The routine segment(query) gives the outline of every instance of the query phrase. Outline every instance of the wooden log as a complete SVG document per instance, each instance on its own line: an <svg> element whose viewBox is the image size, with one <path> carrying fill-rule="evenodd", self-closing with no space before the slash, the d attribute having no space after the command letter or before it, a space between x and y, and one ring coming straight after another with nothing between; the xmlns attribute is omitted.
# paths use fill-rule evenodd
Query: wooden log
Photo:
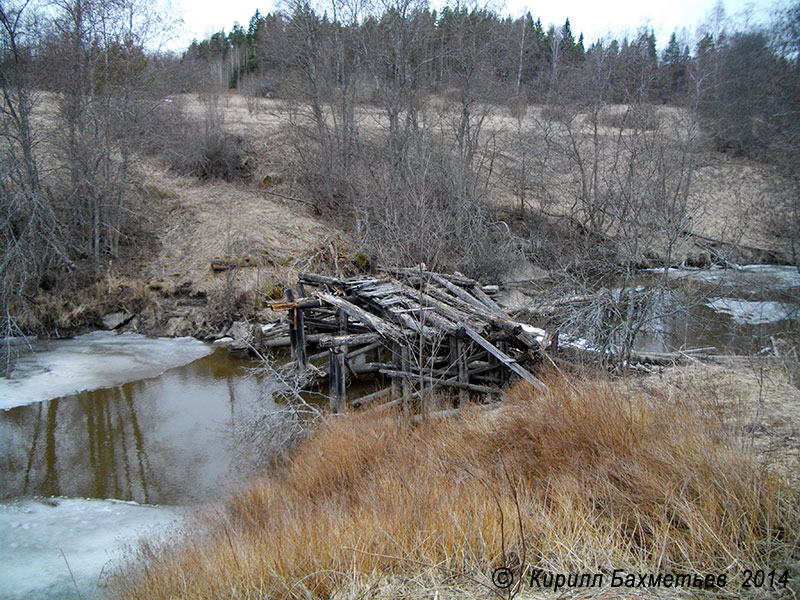
<svg viewBox="0 0 800 600"><path fill-rule="evenodd" d="M383 369L392 367L393 366L389 363L368 362L354 365L348 365L348 369L353 373L358 375L362 374L377 373Z"/></svg>
<svg viewBox="0 0 800 600"><path fill-rule="evenodd" d="M274 302L269 304L271 310L275 311L280 310L288 310L293 308L310 309L319 308L323 306L322 302L318 299L314 298L311 299L303 298L296 301L292 300L285 302ZM289 295L289 290L287 290L287 299Z"/></svg>
<svg viewBox="0 0 800 600"><path fill-rule="evenodd" d="M284 337L280 337L263 340L261 345L266 348L271 348L292 347L291 337L285 336ZM305 336L305 340L307 344L313 343L317 343L321 338L326 336L328 334L310 334Z"/></svg>
<svg viewBox="0 0 800 600"><path fill-rule="evenodd" d="M464 286L472 286L480 283L463 275L440 273L435 273L423 268L422 270L415 268L379 268L379 271L414 279L425 279L429 278L433 275L438 275L445 278L454 283Z"/></svg>
<svg viewBox="0 0 800 600"><path fill-rule="evenodd" d="M417 329L421 330L428 329L433 335L425 336L431 338L438 334L444 333L454 335L458 332L458 328L457 324L438 314L437 315L434 307L425 308L420 306L416 301L405 298L403 304L409 308L402 311L389 308L388 311L402 318L407 318L413 320L406 313L410 312L417 315ZM439 331L427 327L426 322L427 321Z"/></svg>
<svg viewBox="0 0 800 600"><path fill-rule="evenodd" d="M440 386L458 388L462 387L465 389L479 393L496 393L502 391L496 387L490 387L472 384L465 384L452 379L439 379L406 371L399 371L392 369L381 369L380 373L385 375L407 379L421 379L425 382L430 384L435 387Z"/></svg>
<svg viewBox="0 0 800 600"><path fill-rule="evenodd" d="M549 388L520 365L516 361L500 350L466 324L463 324L464 333L486 350L508 368L525 380L532 384L537 390L543 393L549 392Z"/></svg>
<svg viewBox="0 0 800 600"><path fill-rule="evenodd" d="M393 407L397 406L401 401L400 399L396 399L370 408L369 411L379 411L387 409Z"/></svg>
<svg viewBox="0 0 800 600"><path fill-rule="evenodd" d="M345 410L346 389L345 388L345 355L332 348L329 351L329 405L332 412L336 414L343 414Z"/></svg>
<svg viewBox="0 0 800 600"><path fill-rule="evenodd" d="M324 302L337 307L347 313L350 317L367 325L386 338L394 340L401 340L404 334L400 328L393 324L388 322L383 319L372 314L344 299L329 293L317 292L318 297Z"/></svg>
<svg viewBox="0 0 800 600"><path fill-rule="evenodd" d="M744 251L754 255L762 255L769 258L770 262L785 265L790 265L795 264L791 256L784 252L776 250L717 239L702 235L687 230L683 230L683 235L707 242L706 244L700 245L695 242L698 247L705 249L708 244L724 246L730 246L741 252Z"/></svg>
<svg viewBox="0 0 800 600"><path fill-rule="evenodd" d="M402 395L402 410L403 414L406 418L410 415L411 391L410 377L401 375ZM401 349L401 359L402 371L406 373L410 372L410 351L408 345L403 345Z"/></svg>
<svg viewBox="0 0 800 600"><path fill-rule="evenodd" d="M517 336L524 333L521 324L510 319L507 315L502 317L493 314L489 309L475 306L451 295L447 294L434 286L429 286L430 295L437 295L445 301L449 301L456 305L461 312L466 313L472 317L479 320L488 321L492 326L500 329L511 335Z"/></svg>
<svg viewBox="0 0 800 600"><path fill-rule="evenodd" d="M438 274L434 274L430 277L440 285L462 300L482 310L487 310L487 308L484 304L461 287L457 286ZM507 317L507 315L502 314L499 316Z"/></svg>
<svg viewBox="0 0 800 600"><path fill-rule="evenodd" d="M335 335L325 335L320 338L318 342L320 347L327 348L340 346L368 344L375 342L381 339L380 335L376 333L361 333L359 334Z"/></svg>
<svg viewBox="0 0 800 600"><path fill-rule="evenodd" d="M464 407L458 408L442 410L429 413L426 415L415 415L412 420L414 422L418 422L424 419L430 419L447 418L459 415ZM479 404L471 405L471 408L478 410L492 410L498 407L499 403L492 403L488 404Z"/></svg>
<svg viewBox="0 0 800 600"><path fill-rule="evenodd" d="M337 319L339 331L339 336L346 336L348 333L348 321L347 314L341 309L337 311ZM342 347L342 350L346 355L349 349L346 342Z"/></svg>
<svg viewBox="0 0 800 600"><path fill-rule="evenodd" d="M450 339L451 348L454 352L458 370L458 382L464 384L469 383L468 369L465 344L461 338L455 336ZM465 405L468 399L468 391L463 387L459 389L458 407Z"/></svg>
<svg viewBox="0 0 800 600"><path fill-rule="evenodd" d="M308 317L307 311L304 311L304 324L310 329L316 330L318 334L325 331L332 332L338 332L339 327L336 322L332 321Z"/></svg>
<svg viewBox="0 0 800 600"><path fill-rule="evenodd" d="M377 341L372 343L353 350L350 350L347 355L348 360L369 352L375 350L383 348L384 346L382 341ZM378 358L378 363L383 363L382 357L380 355Z"/></svg>
<svg viewBox="0 0 800 600"><path fill-rule="evenodd" d="M342 288L344 287L344 282L338 278L311 273L299 273L298 278L300 283L317 286L324 285Z"/></svg>
<svg viewBox="0 0 800 600"><path fill-rule="evenodd" d="M297 363L299 367L304 368L307 364L305 343L306 344L302 309L295 307L289 310L289 333L291 352L291 356ZM294 302L294 293L289 288L286 292L289 303Z"/></svg>
<svg viewBox="0 0 800 600"><path fill-rule="evenodd" d="M385 388L366 395L356 399L350 402L351 408L359 408L365 405L374 401L391 395L391 388Z"/></svg>
<svg viewBox="0 0 800 600"><path fill-rule="evenodd" d="M402 369L401 356L401 349L400 344L394 343L392 347L392 353L393 367L396 371ZM401 396L400 378L396 377L392 377L391 382L391 396L392 400L399 400Z"/></svg>
<svg viewBox="0 0 800 600"><path fill-rule="evenodd" d="M296 345L296 353L298 365L303 367L307 366L306 342L305 337L305 328L304 323L303 310L298 308L299 309L295 309L295 317L294 322L296 331L295 335Z"/></svg>
<svg viewBox="0 0 800 600"><path fill-rule="evenodd" d="M384 309L381 313L386 316L403 325L408 329L419 334L428 339L434 339L438 333L435 329L428 327L416 320L404 311L395 309L390 306Z"/></svg>
<svg viewBox="0 0 800 600"><path fill-rule="evenodd" d="M493 299L489 297L479 285L472 286L472 294L489 309L498 316L508 317L507 313L495 303Z"/></svg>
<svg viewBox="0 0 800 600"><path fill-rule="evenodd" d="M489 328L483 315L481 315L476 318L474 314L469 314L459 310L452 306L423 292L414 289L402 283L403 293L411 300L424 307L431 307L448 320L455 323L466 321L470 322L475 327L480 328L482 327Z"/></svg>

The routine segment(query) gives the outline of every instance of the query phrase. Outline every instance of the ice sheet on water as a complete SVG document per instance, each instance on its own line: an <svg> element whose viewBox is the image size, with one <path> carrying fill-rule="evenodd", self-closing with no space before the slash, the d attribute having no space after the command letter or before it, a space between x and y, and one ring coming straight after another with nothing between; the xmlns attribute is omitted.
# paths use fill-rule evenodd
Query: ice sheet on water
<svg viewBox="0 0 800 600"><path fill-rule="evenodd" d="M671 279L689 279L700 282L712 284L724 281L748 287L756 288L767 287L775 289L785 289L800 287L800 274L794 266L753 264L755 265L744 265L737 268L728 268L716 267L707 269L687 268L668 268L667 273ZM663 268L647 269L647 271L655 273L663 273Z"/></svg>
<svg viewBox="0 0 800 600"><path fill-rule="evenodd" d="M155 535L166 532L173 526L179 525L181 512L177 507L160 507L110 500L98 500L57 498L44 501L32 499L4 501L0 505L0 589L0 597L8 600L34 598L76 598L75 590L61 550L66 557L82 598L89 598L104 566L106 574L111 567L108 563L122 558L124 547L135 542L142 534Z"/></svg>
<svg viewBox="0 0 800 600"><path fill-rule="evenodd" d="M776 322L797 317L792 308L785 303L770 301L749 301L733 298L717 298L705 304L719 313L730 315L735 322L744 325L756 325Z"/></svg>
<svg viewBox="0 0 800 600"><path fill-rule="evenodd" d="M211 346L189 337L177 338L149 338L141 334L129 333L118 334L106 331L96 331L68 340L35 341L33 352L21 353L17 363L9 378L0 378L0 409L4 410L71 394L81 391L115 386L128 382L157 376L167 370L190 363L212 352Z"/></svg>

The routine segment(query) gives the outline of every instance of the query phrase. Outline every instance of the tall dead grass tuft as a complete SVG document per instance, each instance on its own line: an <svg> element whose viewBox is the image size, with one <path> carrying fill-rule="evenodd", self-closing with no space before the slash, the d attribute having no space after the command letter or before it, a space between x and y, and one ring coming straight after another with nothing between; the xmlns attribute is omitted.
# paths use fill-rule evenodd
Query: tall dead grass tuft
<svg viewBox="0 0 800 600"><path fill-rule="evenodd" d="M635 573L727 573L730 580L745 567L783 564L797 553L798 491L735 443L720 418L699 399L669 400L657 406L602 382L576 385L561 379L549 382L552 392L542 398L524 384L510 390L502 407L492 411L467 411L458 418L410 427L391 417L359 414L328 421L299 448L289 464L271 478L253 481L217 510L190 521L183 537L162 543L146 542L128 565L111 578L114 593L125 598L325 598L370 595L416 597L435 586L486 596L491 570L502 565L515 569L533 568L560 573L624 570Z"/></svg>

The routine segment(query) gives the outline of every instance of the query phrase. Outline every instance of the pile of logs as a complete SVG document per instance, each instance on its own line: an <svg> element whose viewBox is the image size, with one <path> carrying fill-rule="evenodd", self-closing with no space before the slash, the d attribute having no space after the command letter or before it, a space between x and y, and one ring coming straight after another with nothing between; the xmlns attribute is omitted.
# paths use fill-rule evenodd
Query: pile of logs
<svg viewBox="0 0 800 600"><path fill-rule="evenodd" d="M270 304L274 311L287 311L286 317L264 334L261 342L266 348L290 347L294 368L313 375L312 382L328 381L331 410L343 413L347 404L346 380L374 376L391 383L385 388L349 403L354 407L385 398L390 398L383 406L401 405L407 416L417 407L424 413L426 399L434 389L451 390L456 407L466 402L470 393L497 394L512 376L522 378L543 392L547 387L531 373L552 340L548 332L515 321L491 299L497 286L485 286L463 275L431 272L422 265L415 268L382 269L379 275L343 279L309 273L300 274L296 292L286 290L286 301Z"/></svg>

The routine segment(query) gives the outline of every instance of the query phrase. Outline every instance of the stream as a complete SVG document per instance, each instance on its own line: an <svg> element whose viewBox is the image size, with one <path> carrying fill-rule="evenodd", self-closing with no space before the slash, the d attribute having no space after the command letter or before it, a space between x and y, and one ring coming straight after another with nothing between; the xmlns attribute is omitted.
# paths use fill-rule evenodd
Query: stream
<svg viewBox="0 0 800 600"><path fill-rule="evenodd" d="M149 338L136 334L98 331L71 339L17 344L20 357L10 378L0 378L0 537L0 598L76 598L70 570L82 597L91 597L99 576L123 556L123 549L143 534L157 535L179 525L184 508L221 497L241 479L247 447L237 443L236 427L275 407L267 383L250 373L251 361L234 358L224 349L189 338ZM638 342L639 349L654 351L715 345L720 353L757 353L771 335L800 331L800 274L791 267L749 266L736 270L669 269L667 290ZM663 270L643 274L638 284L646 287L665 275ZM514 304L531 301L524 292L515 292ZM102 597L102 584L94 597Z"/></svg>

